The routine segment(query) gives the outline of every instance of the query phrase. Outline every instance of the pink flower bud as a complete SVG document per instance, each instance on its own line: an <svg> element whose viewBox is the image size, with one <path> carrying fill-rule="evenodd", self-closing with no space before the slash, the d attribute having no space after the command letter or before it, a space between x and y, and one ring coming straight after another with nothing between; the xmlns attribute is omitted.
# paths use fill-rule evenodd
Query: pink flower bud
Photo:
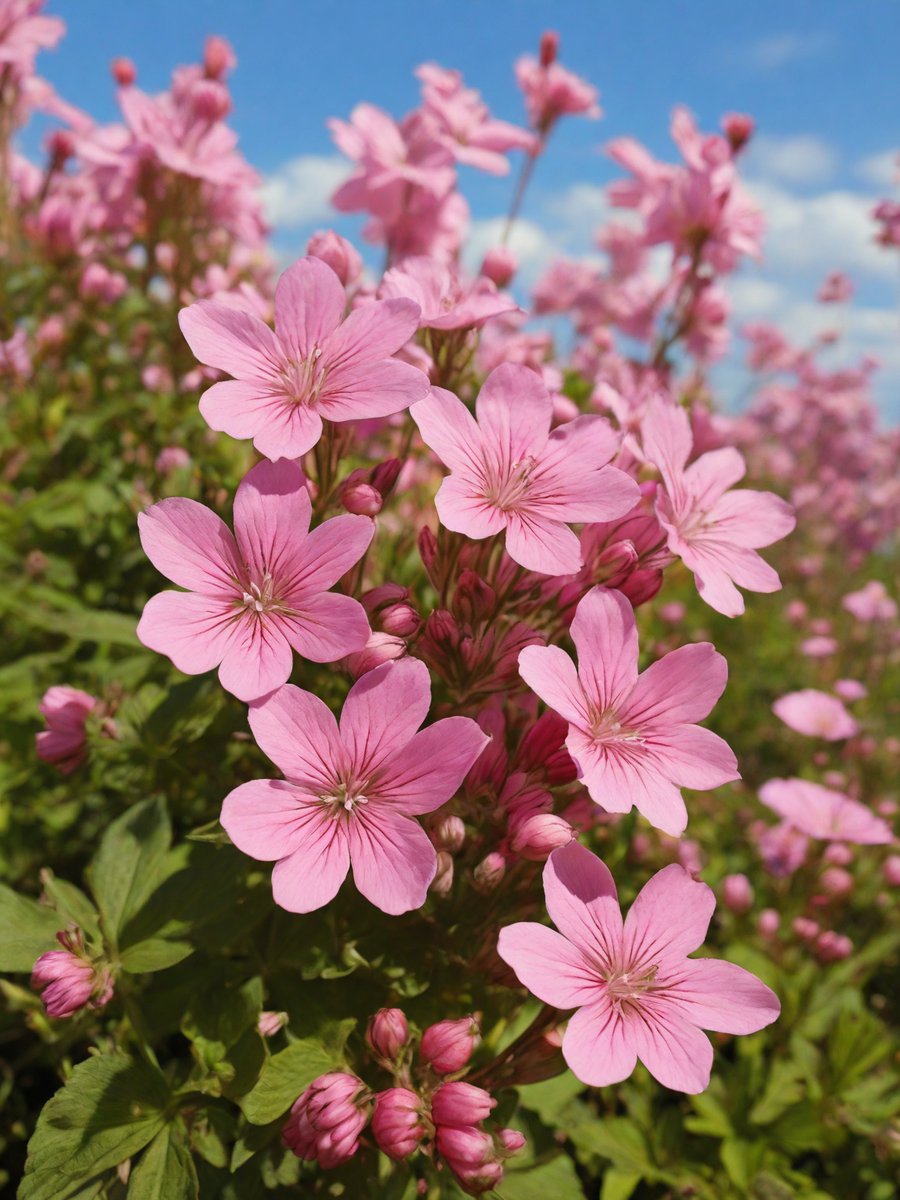
<svg viewBox="0 0 900 1200"><path fill-rule="evenodd" d="M430 830L431 839L436 848L447 851L452 854L458 852L462 847L465 841L466 831L465 824L459 816L448 814L437 820Z"/></svg>
<svg viewBox="0 0 900 1200"><path fill-rule="evenodd" d="M439 553L436 537L430 528L426 526L420 530L417 540L417 544L421 560L431 582L436 585L435 569L438 563Z"/></svg>
<svg viewBox="0 0 900 1200"><path fill-rule="evenodd" d="M562 817L550 812L534 814L518 824L512 835L511 846L514 852L531 861L545 861L554 850L569 843L575 835L571 825Z"/></svg>
<svg viewBox="0 0 900 1200"><path fill-rule="evenodd" d="M118 57L113 59L110 65L110 71L115 82L122 87L129 87L135 82L137 74L135 65L131 59L124 57Z"/></svg>
<svg viewBox="0 0 900 1200"><path fill-rule="evenodd" d="M805 941L811 941L819 934L820 928L819 923L810 918L804 917L797 917L792 922L792 929L798 937Z"/></svg>
<svg viewBox="0 0 900 1200"><path fill-rule="evenodd" d="M191 458L187 451L181 447L171 446L161 449L155 460L155 468L160 475L166 476L177 470L186 468L191 465Z"/></svg>
<svg viewBox="0 0 900 1200"><path fill-rule="evenodd" d="M237 60L234 50L227 40L217 35L210 35L205 41L203 66L207 76L212 79L219 79L236 66Z"/></svg>
<svg viewBox="0 0 900 1200"><path fill-rule="evenodd" d="M454 1173L461 1174L480 1167L492 1161L495 1157L493 1140L489 1134L472 1126L462 1126L446 1125L437 1127L436 1140L438 1151L447 1161Z"/></svg>
<svg viewBox="0 0 900 1200"><path fill-rule="evenodd" d="M844 867L850 864L853 860L853 853L849 847L845 844L836 842L827 845L822 855L823 862L837 866Z"/></svg>
<svg viewBox="0 0 900 1200"><path fill-rule="evenodd" d="M404 465L402 460L395 458L390 458L376 465L371 471L371 483L381 493L382 497L388 496L394 488Z"/></svg>
<svg viewBox="0 0 900 1200"><path fill-rule="evenodd" d="M467 1064L480 1041L480 1028L473 1014L457 1020L446 1020L428 1027L423 1034L419 1048L419 1059L440 1075L456 1073Z"/></svg>
<svg viewBox="0 0 900 1200"><path fill-rule="evenodd" d="M887 884L892 887L900 886L900 855L890 855L885 861L883 868L883 876Z"/></svg>
<svg viewBox="0 0 900 1200"><path fill-rule="evenodd" d="M775 910L771 908L766 908L760 913L757 922L757 928L762 936L768 938L774 936L778 930L780 925L780 914Z"/></svg>
<svg viewBox="0 0 900 1200"><path fill-rule="evenodd" d="M103 965L95 964L87 954L81 932L75 928L57 933L57 940L63 949L44 953L35 961L31 976L31 987L42 992L41 998L48 1016L67 1019L87 1006L97 1009L106 1005L113 995L113 985L109 969Z"/></svg>
<svg viewBox="0 0 900 1200"><path fill-rule="evenodd" d="M288 1022L288 1014L285 1012L279 1012L264 1010L259 1015L257 1023L257 1030L261 1037L271 1037L278 1033Z"/></svg>
<svg viewBox="0 0 900 1200"><path fill-rule="evenodd" d="M379 613L379 622L382 630L397 637L409 638L417 632L421 624L421 617L414 607L407 600L386 607Z"/></svg>
<svg viewBox="0 0 900 1200"><path fill-rule="evenodd" d="M455 869L453 859L447 851L439 850L437 854L437 866L435 875L429 887L429 891L438 896L445 896L449 894L452 888Z"/></svg>
<svg viewBox="0 0 900 1200"><path fill-rule="evenodd" d="M378 1093L375 1098L375 1109L372 1121L372 1131L379 1148L387 1155L398 1160L407 1157L417 1149L427 1132L422 1119L420 1099L415 1092L403 1087L395 1087Z"/></svg>
<svg viewBox="0 0 900 1200"><path fill-rule="evenodd" d="M376 1056L388 1063L394 1063L409 1041L410 1033L407 1019L400 1008L382 1008L372 1016L369 1022L366 1035L367 1043Z"/></svg>
<svg viewBox="0 0 900 1200"><path fill-rule="evenodd" d="M498 1137L501 1144L506 1153L510 1155L514 1154L523 1148L526 1143L526 1138L521 1132L511 1129L503 1129L499 1131Z"/></svg>
<svg viewBox="0 0 900 1200"><path fill-rule="evenodd" d="M306 254L319 259L327 264L336 274L345 288L357 282L361 275L363 265L361 256L350 242L332 230L317 231L307 242Z"/></svg>
<svg viewBox="0 0 900 1200"><path fill-rule="evenodd" d="M481 265L480 274L489 279L499 288L504 288L510 283L518 268L518 260L511 250L503 246L488 248Z"/></svg>
<svg viewBox="0 0 900 1200"><path fill-rule="evenodd" d="M683 621L686 614L686 607L680 602L676 601L672 601L661 605L658 611L658 614L661 620L668 624L677 625Z"/></svg>
<svg viewBox="0 0 900 1200"><path fill-rule="evenodd" d="M97 707L99 700L84 691L66 686L53 686L45 693L41 701L40 709L48 728L36 735L36 751L39 758L55 766L64 774L72 773L85 759L87 754L86 723L89 715Z"/></svg>
<svg viewBox="0 0 900 1200"><path fill-rule="evenodd" d="M503 879L506 869L506 860L502 854L496 851L490 853L474 868L473 875L474 885L478 891L486 893L494 890Z"/></svg>
<svg viewBox="0 0 900 1200"><path fill-rule="evenodd" d="M722 901L732 911L739 914L746 913L752 907L754 898L754 891L747 876L743 874L734 874L724 877L722 888Z"/></svg>
<svg viewBox="0 0 900 1200"><path fill-rule="evenodd" d="M350 1160L359 1149L359 1137L368 1122L373 1099L362 1080L354 1075L341 1072L332 1072L319 1077L311 1083L295 1102L282 1132L283 1143L299 1158L317 1162L325 1169L338 1166Z"/></svg>
<svg viewBox="0 0 900 1200"><path fill-rule="evenodd" d="M354 678L358 678L382 664L403 657L407 648L404 640L385 633L377 632L372 634L365 646L362 650L347 656L344 661Z"/></svg>
<svg viewBox="0 0 900 1200"><path fill-rule="evenodd" d="M849 895L854 890L854 880L852 875L841 866L833 866L827 868L822 874L819 880L820 885L829 897L836 898Z"/></svg>
<svg viewBox="0 0 900 1200"><path fill-rule="evenodd" d="M733 154L737 154L749 141L755 129L755 121L750 115L735 113L727 113L722 120L722 126Z"/></svg>
<svg viewBox="0 0 900 1200"><path fill-rule="evenodd" d="M822 933L816 942L815 949L817 957L824 963L839 961L848 957L853 951L854 947L851 939L834 931L829 930Z"/></svg>
<svg viewBox="0 0 900 1200"><path fill-rule="evenodd" d="M867 688L862 683L852 679L839 679L834 686L834 691L844 699L851 702L857 700L865 698L868 694Z"/></svg>
<svg viewBox="0 0 900 1200"><path fill-rule="evenodd" d="M486 1090L463 1081L454 1081L440 1085L433 1094L431 1105L432 1119L436 1125L473 1126L486 1119L497 1103Z"/></svg>
<svg viewBox="0 0 900 1200"><path fill-rule="evenodd" d="M558 33L554 31L548 30L541 35L539 57L541 66L546 68L556 61L559 49L560 37Z"/></svg>
<svg viewBox="0 0 900 1200"><path fill-rule="evenodd" d="M340 496L341 502L346 511L353 514L374 517L381 511L383 504L382 496L375 487L362 479L353 477L365 474L365 472L355 471L342 485L340 489Z"/></svg>
<svg viewBox="0 0 900 1200"><path fill-rule="evenodd" d="M455 591L453 605L454 611L461 621L469 625L476 625L492 618L495 612L497 596L495 591L472 570L466 569L460 573Z"/></svg>

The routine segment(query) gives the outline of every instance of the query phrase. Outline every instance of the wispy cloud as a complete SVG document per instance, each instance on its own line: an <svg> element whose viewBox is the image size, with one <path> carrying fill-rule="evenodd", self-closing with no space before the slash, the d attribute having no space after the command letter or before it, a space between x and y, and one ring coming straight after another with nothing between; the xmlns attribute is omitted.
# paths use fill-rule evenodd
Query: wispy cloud
<svg viewBox="0 0 900 1200"><path fill-rule="evenodd" d="M832 180L838 165L838 155L834 148L822 139L812 135L800 135L781 137L761 134L751 141L746 161L746 174L771 178L791 184L802 185L820 185Z"/></svg>
<svg viewBox="0 0 900 1200"><path fill-rule="evenodd" d="M308 225L333 219L334 212L329 203L331 194L349 173L349 164L339 156L305 155L284 162L275 172L264 179L261 192L266 218L276 231L296 229Z"/></svg>
<svg viewBox="0 0 900 1200"><path fill-rule="evenodd" d="M743 57L754 70L766 72L776 71L796 62L817 57L828 51L833 43L832 37L824 32L794 33L786 32L759 39L749 44L743 52Z"/></svg>
<svg viewBox="0 0 900 1200"><path fill-rule="evenodd" d="M886 194L895 190L900 190L900 147L895 147L874 155L869 156L856 164L855 173L857 177Z"/></svg>

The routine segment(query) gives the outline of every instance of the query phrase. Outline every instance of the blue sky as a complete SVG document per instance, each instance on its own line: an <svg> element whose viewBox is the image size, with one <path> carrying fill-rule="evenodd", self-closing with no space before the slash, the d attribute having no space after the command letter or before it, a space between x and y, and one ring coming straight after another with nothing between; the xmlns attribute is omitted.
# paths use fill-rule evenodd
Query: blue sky
<svg viewBox="0 0 900 1200"><path fill-rule="evenodd" d="M672 106L684 102L708 129L728 110L748 111L758 120L758 142L747 162L747 178L771 216L766 263L735 278L732 293L739 317L775 317L799 338L836 320L808 303L819 281L832 265L848 269L858 286L860 311L844 317L850 351L873 350L886 362L879 395L886 410L900 416L900 320L897 315L900 256L879 255L871 248L866 214L877 196L891 194L891 151L900 147L900 84L895 57L900 38L900 5L894 0L762 0L740 5L722 0L646 0L631 4L586 0L332 0L49 0L46 10L65 18L69 31L57 51L40 56L39 68L64 96L102 119L116 119L116 107L107 65L115 55L130 55L138 66L138 84L150 91L163 89L173 65L197 59L207 32L226 35L238 51L233 120L247 158L269 180L268 200L281 252L300 251L310 231L328 223L325 197L342 172L324 122L365 98L400 116L417 102L414 66L427 59L460 69L500 117L519 121L522 110L511 67L518 54L535 49L541 31L550 25L562 35L562 61L600 87L603 121L572 119L564 124L539 171L525 208L519 247L526 273L534 274L554 251L589 251L591 230L604 216L602 187L617 173L600 150L613 137L630 133L661 157L673 157L667 129ZM486 241L507 204L512 183L466 171L462 183L475 217L475 241ZM338 227L353 233L360 223L349 220Z"/></svg>

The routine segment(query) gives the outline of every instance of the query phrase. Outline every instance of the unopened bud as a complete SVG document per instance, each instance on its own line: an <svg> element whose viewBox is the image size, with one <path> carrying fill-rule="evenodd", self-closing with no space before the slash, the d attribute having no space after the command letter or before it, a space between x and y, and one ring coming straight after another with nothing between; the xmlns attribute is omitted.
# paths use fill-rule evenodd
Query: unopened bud
<svg viewBox="0 0 900 1200"><path fill-rule="evenodd" d="M542 67L546 68L553 64L556 60L558 55L560 40L560 36L557 32L548 30L541 35L540 44L540 62Z"/></svg>
<svg viewBox="0 0 900 1200"><path fill-rule="evenodd" d="M419 1048L419 1059L440 1075L451 1074L461 1070L469 1061L481 1039L479 1025L473 1014L456 1020L444 1020L428 1027L423 1034Z"/></svg>
<svg viewBox="0 0 900 1200"><path fill-rule="evenodd" d="M511 846L514 852L531 861L545 861L554 850L569 843L575 835L571 825L562 817L550 812L543 812L534 814L518 824L512 835Z"/></svg>
<svg viewBox="0 0 900 1200"><path fill-rule="evenodd" d="M135 82L137 75L135 64L131 59L124 57L118 57L113 59L110 65L110 71L115 82L122 87L129 87Z"/></svg>
<svg viewBox="0 0 900 1200"><path fill-rule="evenodd" d="M393 1064L408 1043L410 1035L409 1026L404 1013L399 1008L382 1008L370 1018L365 1039L375 1055L386 1062Z"/></svg>
<svg viewBox="0 0 900 1200"><path fill-rule="evenodd" d="M332 230L317 231L307 242L306 254L325 262L336 274L345 288L355 283L362 273L362 258L352 244Z"/></svg>
<svg viewBox="0 0 900 1200"><path fill-rule="evenodd" d="M481 265L480 274L489 279L499 288L504 288L511 282L518 268L518 260L511 250L503 246L491 247L486 253Z"/></svg>
<svg viewBox="0 0 900 1200"><path fill-rule="evenodd" d="M437 866L435 875L428 889L437 896L447 896L451 890L454 876L454 864L453 859L447 851L439 850L437 854Z"/></svg>
<svg viewBox="0 0 900 1200"><path fill-rule="evenodd" d="M390 1157L399 1160L407 1157L416 1150L426 1134L421 1112L421 1101L416 1093L407 1088L395 1087L378 1093L375 1098L375 1109L372 1121L372 1132L380 1149Z"/></svg>
<svg viewBox="0 0 900 1200"><path fill-rule="evenodd" d="M743 874L733 874L725 877L722 887L722 901L732 911L739 914L746 913L752 907L754 898L754 890L747 876Z"/></svg>
<svg viewBox="0 0 900 1200"><path fill-rule="evenodd" d="M489 892L495 889L503 879L506 869L506 862L504 856L498 852L490 852L474 869L473 876L476 889L481 892Z"/></svg>
<svg viewBox="0 0 900 1200"><path fill-rule="evenodd" d="M487 1118L495 1107L497 1103L488 1092L481 1088L463 1081L451 1081L438 1087L434 1093L431 1106L432 1118L436 1125L453 1125L458 1126L475 1125Z"/></svg>

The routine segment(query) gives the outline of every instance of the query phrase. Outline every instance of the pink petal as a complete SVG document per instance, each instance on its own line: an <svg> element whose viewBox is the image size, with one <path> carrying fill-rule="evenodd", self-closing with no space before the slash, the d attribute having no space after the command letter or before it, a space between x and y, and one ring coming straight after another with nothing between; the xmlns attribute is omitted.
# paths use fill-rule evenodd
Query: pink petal
<svg viewBox="0 0 900 1200"><path fill-rule="evenodd" d="M654 724L664 727L695 722L707 716L724 690L728 674L727 661L710 643L696 643L676 649L650 665L641 675L619 713L622 724L645 727Z"/></svg>
<svg viewBox="0 0 900 1200"><path fill-rule="evenodd" d="M211 300L201 300L179 311L179 324L182 332L196 358L206 365L217 368L240 380L276 380L284 361L284 356L277 338L270 328L255 315Z"/></svg>
<svg viewBox="0 0 900 1200"><path fill-rule="evenodd" d="M540 496L541 511L547 516L563 522L602 522L614 520L628 513L640 499L640 491L635 480L620 470L604 466L618 449L621 437L603 417L582 415L552 431L537 468L531 476L532 491Z"/></svg>
<svg viewBox="0 0 900 1200"><path fill-rule="evenodd" d="M168 656L177 668L187 674L202 674L218 666L226 654L235 630L235 611L229 602L192 593L165 591L151 598L146 605L136 631L139 639L148 648Z"/></svg>
<svg viewBox="0 0 900 1200"><path fill-rule="evenodd" d="M370 632L367 616L361 604L353 598L337 593L324 593L317 596L310 596L302 602L302 608L279 620L280 629L292 647L303 657L314 662L333 662L363 648L368 640Z"/></svg>
<svg viewBox="0 0 900 1200"><path fill-rule="evenodd" d="M374 522L368 517L343 513L324 522L308 533L303 548L302 561L293 577L286 582L286 594L298 599L333 587L363 556L371 543L375 530Z"/></svg>
<svg viewBox="0 0 900 1200"><path fill-rule="evenodd" d="M197 592L221 597L225 600L241 597L238 579L243 573L240 568L235 541L231 532L222 520L207 507L193 500L184 498L169 498L159 502L137 517L142 548L154 566L174 583Z"/></svg>
<svg viewBox="0 0 900 1200"><path fill-rule="evenodd" d="M570 1018L563 1040L562 1051L567 1064L578 1079L589 1086L602 1087L621 1082L631 1075L636 1065L637 1055L629 1040L625 1021L607 1000L603 999L581 1009Z"/></svg>
<svg viewBox="0 0 900 1200"><path fill-rule="evenodd" d="M467 537L478 540L494 535L506 528L507 520L502 510L485 499L483 487L473 480L468 472L462 472L445 477L435 498L435 504L441 524L449 530L464 533Z"/></svg>
<svg viewBox="0 0 900 1200"><path fill-rule="evenodd" d="M637 681L638 639L634 612L630 603L620 592L599 587L593 589L579 602L570 630L578 655L578 675L585 692L599 712L618 707Z"/></svg>
<svg viewBox="0 0 900 1200"><path fill-rule="evenodd" d="M624 959L635 965L644 964L674 963L679 967L683 958L703 944L715 906L715 895L708 886L696 880L680 865L671 864L654 875L638 894L626 918L624 928Z"/></svg>
<svg viewBox="0 0 900 1200"><path fill-rule="evenodd" d="M293 666L291 647L275 621L262 617L250 616L234 624L231 638L219 670L219 681L223 687L245 703L261 698L287 682Z"/></svg>
<svg viewBox="0 0 900 1200"><path fill-rule="evenodd" d="M466 471L471 476L480 477L482 436L479 427L466 407L453 393L441 388L432 388L430 396L414 405L411 414L425 443L451 471Z"/></svg>
<svg viewBox="0 0 900 1200"><path fill-rule="evenodd" d="M673 836L682 834L687 824L687 811L679 789L667 778L665 760L654 756L652 745L637 743L603 743L575 728L570 728L566 745L579 770L579 775L594 801L609 812L628 812L633 806L655 827Z"/></svg>
<svg viewBox="0 0 900 1200"><path fill-rule="evenodd" d="M315 795L328 791L339 771L342 753L337 723L329 707L316 696L289 684L249 710L248 719L255 740L263 751L289 779L298 783Z"/></svg>
<svg viewBox="0 0 900 1200"><path fill-rule="evenodd" d="M383 664L368 672L355 683L347 696L340 719L340 732L343 743L352 749L358 772L362 775L371 774L404 749L426 717L431 701L430 677L427 666L419 660L409 657Z"/></svg>
<svg viewBox="0 0 900 1200"><path fill-rule="evenodd" d="M724 495L715 506L711 515L715 523L716 532L735 546L752 549L764 547L788 535L796 525L794 510L788 503L772 493L742 489Z"/></svg>
<svg viewBox="0 0 900 1200"><path fill-rule="evenodd" d="M318 401L318 407L323 417L333 421L344 421L388 416L401 411L422 400L427 395L430 384L427 377L418 367L396 360L387 359L369 363L362 363L342 369L333 376L329 375Z"/></svg>
<svg viewBox="0 0 900 1200"><path fill-rule="evenodd" d="M316 408L302 404L279 401L277 404L269 406L265 420L261 422L254 436L254 445L260 453L273 460L281 458L296 459L301 457L319 442L323 430L322 418Z"/></svg>
<svg viewBox="0 0 900 1200"><path fill-rule="evenodd" d="M710 1031L740 1035L751 1034L774 1022L780 1014L780 1003L776 995L752 973L732 963L714 959L688 959L679 966L675 978L667 984L666 994L690 1023Z"/></svg>
<svg viewBox="0 0 900 1200"><path fill-rule="evenodd" d="M519 674L528 686L551 708L571 724L582 726L588 724L590 719L584 693L573 660L558 646L530 646L521 651L518 658Z"/></svg>
<svg viewBox="0 0 900 1200"><path fill-rule="evenodd" d="M276 904L290 912L303 913L314 911L329 903L336 895L348 872L350 860L349 844L345 824L326 812L311 814L304 831L306 836L304 842L289 855L277 862L272 875L273 896Z"/></svg>
<svg viewBox="0 0 900 1200"><path fill-rule="evenodd" d="M476 402L476 415L486 449L501 471L529 456L540 457L548 438L553 410L553 402L540 376L523 365L506 363L492 371L483 384Z"/></svg>
<svg viewBox="0 0 900 1200"><path fill-rule="evenodd" d="M661 767L669 778L680 787L686 787L696 790L708 790L740 778L734 753L723 739L709 730L693 725L676 725L662 734L648 733L645 743L659 756Z"/></svg>
<svg viewBox="0 0 900 1200"><path fill-rule="evenodd" d="M647 405L646 414L641 425L641 437L645 458L659 470L674 504L678 505L680 499L685 495L684 480L684 468L693 447L693 438L687 413L678 405L662 399L654 399Z"/></svg>
<svg viewBox="0 0 900 1200"><path fill-rule="evenodd" d="M615 962L618 957L623 927L614 880L604 862L573 840L567 845L553 851L544 868L543 881L547 910L554 923L564 936L593 960L601 965Z"/></svg>
<svg viewBox="0 0 900 1200"><path fill-rule="evenodd" d="M342 324L328 340L324 351L329 367L329 374L354 366L357 362L372 362L388 358L404 346L418 329L420 311L419 305L407 299L390 299L363 304L353 310ZM423 377L422 398L429 393L427 377Z"/></svg>
<svg viewBox="0 0 900 1200"><path fill-rule="evenodd" d="M259 463L245 475L238 487L234 502L234 522L236 539L242 555L250 570L253 581L260 584L264 575L269 572L277 582L293 575L302 556L311 513L311 503L302 470L295 462L282 459L276 462L267 461Z"/></svg>
<svg viewBox="0 0 900 1200"><path fill-rule="evenodd" d="M645 1001L638 1012L628 1017L626 1035L629 1043L652 1076L665 1087L689 1094L696 1094L708 1088L713 1057L713 1050L708 1038L697 1028L660 1003L652 1005Z"/></svg>
<svg viewBox="0 0 900 1200"><path fill-rule="evenodd" d="M288 399L277 383L254 380L250 381L228 380L215 384L204 392L200 399L199 408L202 416L211 429L225 433L236 439L251 439L269 424L279 424L290 415L290 405Z"/></svg>
<svg viewBox="0 0 900 1200"><path fill-rule="evenodd" d="M373 785L380 801L389 802L402 812L411 815L431 812L453 797L470 769L490 740L473 719L457 716L440 720L416 734L399 752L384 763Z"/></svg>
<svg viewBox="0 0 900 1200"><path fill-rule="evenodd" d="M279 277L275 294L275 323L277 335L287 354L295 362L303 361L335 331L342 319L346 302L346 293L337 275L326 263L314 257L306 257L293 264Z"/></svg>
<svg viewBox="0 0 900 1200"><path fill-rule="evenodd" d="M506 539L506 549L511 558L527 569L543 574L554 576L576 574L583 564L579 539L568 526L546 518L527 509L509 512Z"/></svg>
<svg viewBox="0 0 900 1200"><path fill-rule="evenodd" d="M289 782L277 780L254 780L241 785L230 792L223 802L220 817L220 822L234 844L244 853L258 860L273 861L285 857L297 849L307 836L307 824L321 808L314 798L300 791Z"/></svg>
<svg viewBox="0 0 900 1200"><path fill-rule="evenodd" d="M558 933L537 923L523 922L500 929L497 949L499 955L513 970L522 985L543 1002L561 1009L571 1009L597 1001L604 985L599 973L580 949Z"/></svg>
<svg viewBox="0 0 900 1200"><path fill-rule="evenodd" d="M698 509L710 510L726 491L743 478L746 472L745 460L738 450L732 447L726 447L703 454L687 468L684 474L684 481L694 506ZM744 492L731 493L736 496L748 494Z"/></svg>
<svg viewBox="0 0 900 1200"><path fill-rule="evenodd" d="M419 908L424 904L428 887L436 872L436 852L426 833L416 821L380 803L369 806L357 805L347 826L355 885L362 895L384 912L394 916Z"/></svg>

